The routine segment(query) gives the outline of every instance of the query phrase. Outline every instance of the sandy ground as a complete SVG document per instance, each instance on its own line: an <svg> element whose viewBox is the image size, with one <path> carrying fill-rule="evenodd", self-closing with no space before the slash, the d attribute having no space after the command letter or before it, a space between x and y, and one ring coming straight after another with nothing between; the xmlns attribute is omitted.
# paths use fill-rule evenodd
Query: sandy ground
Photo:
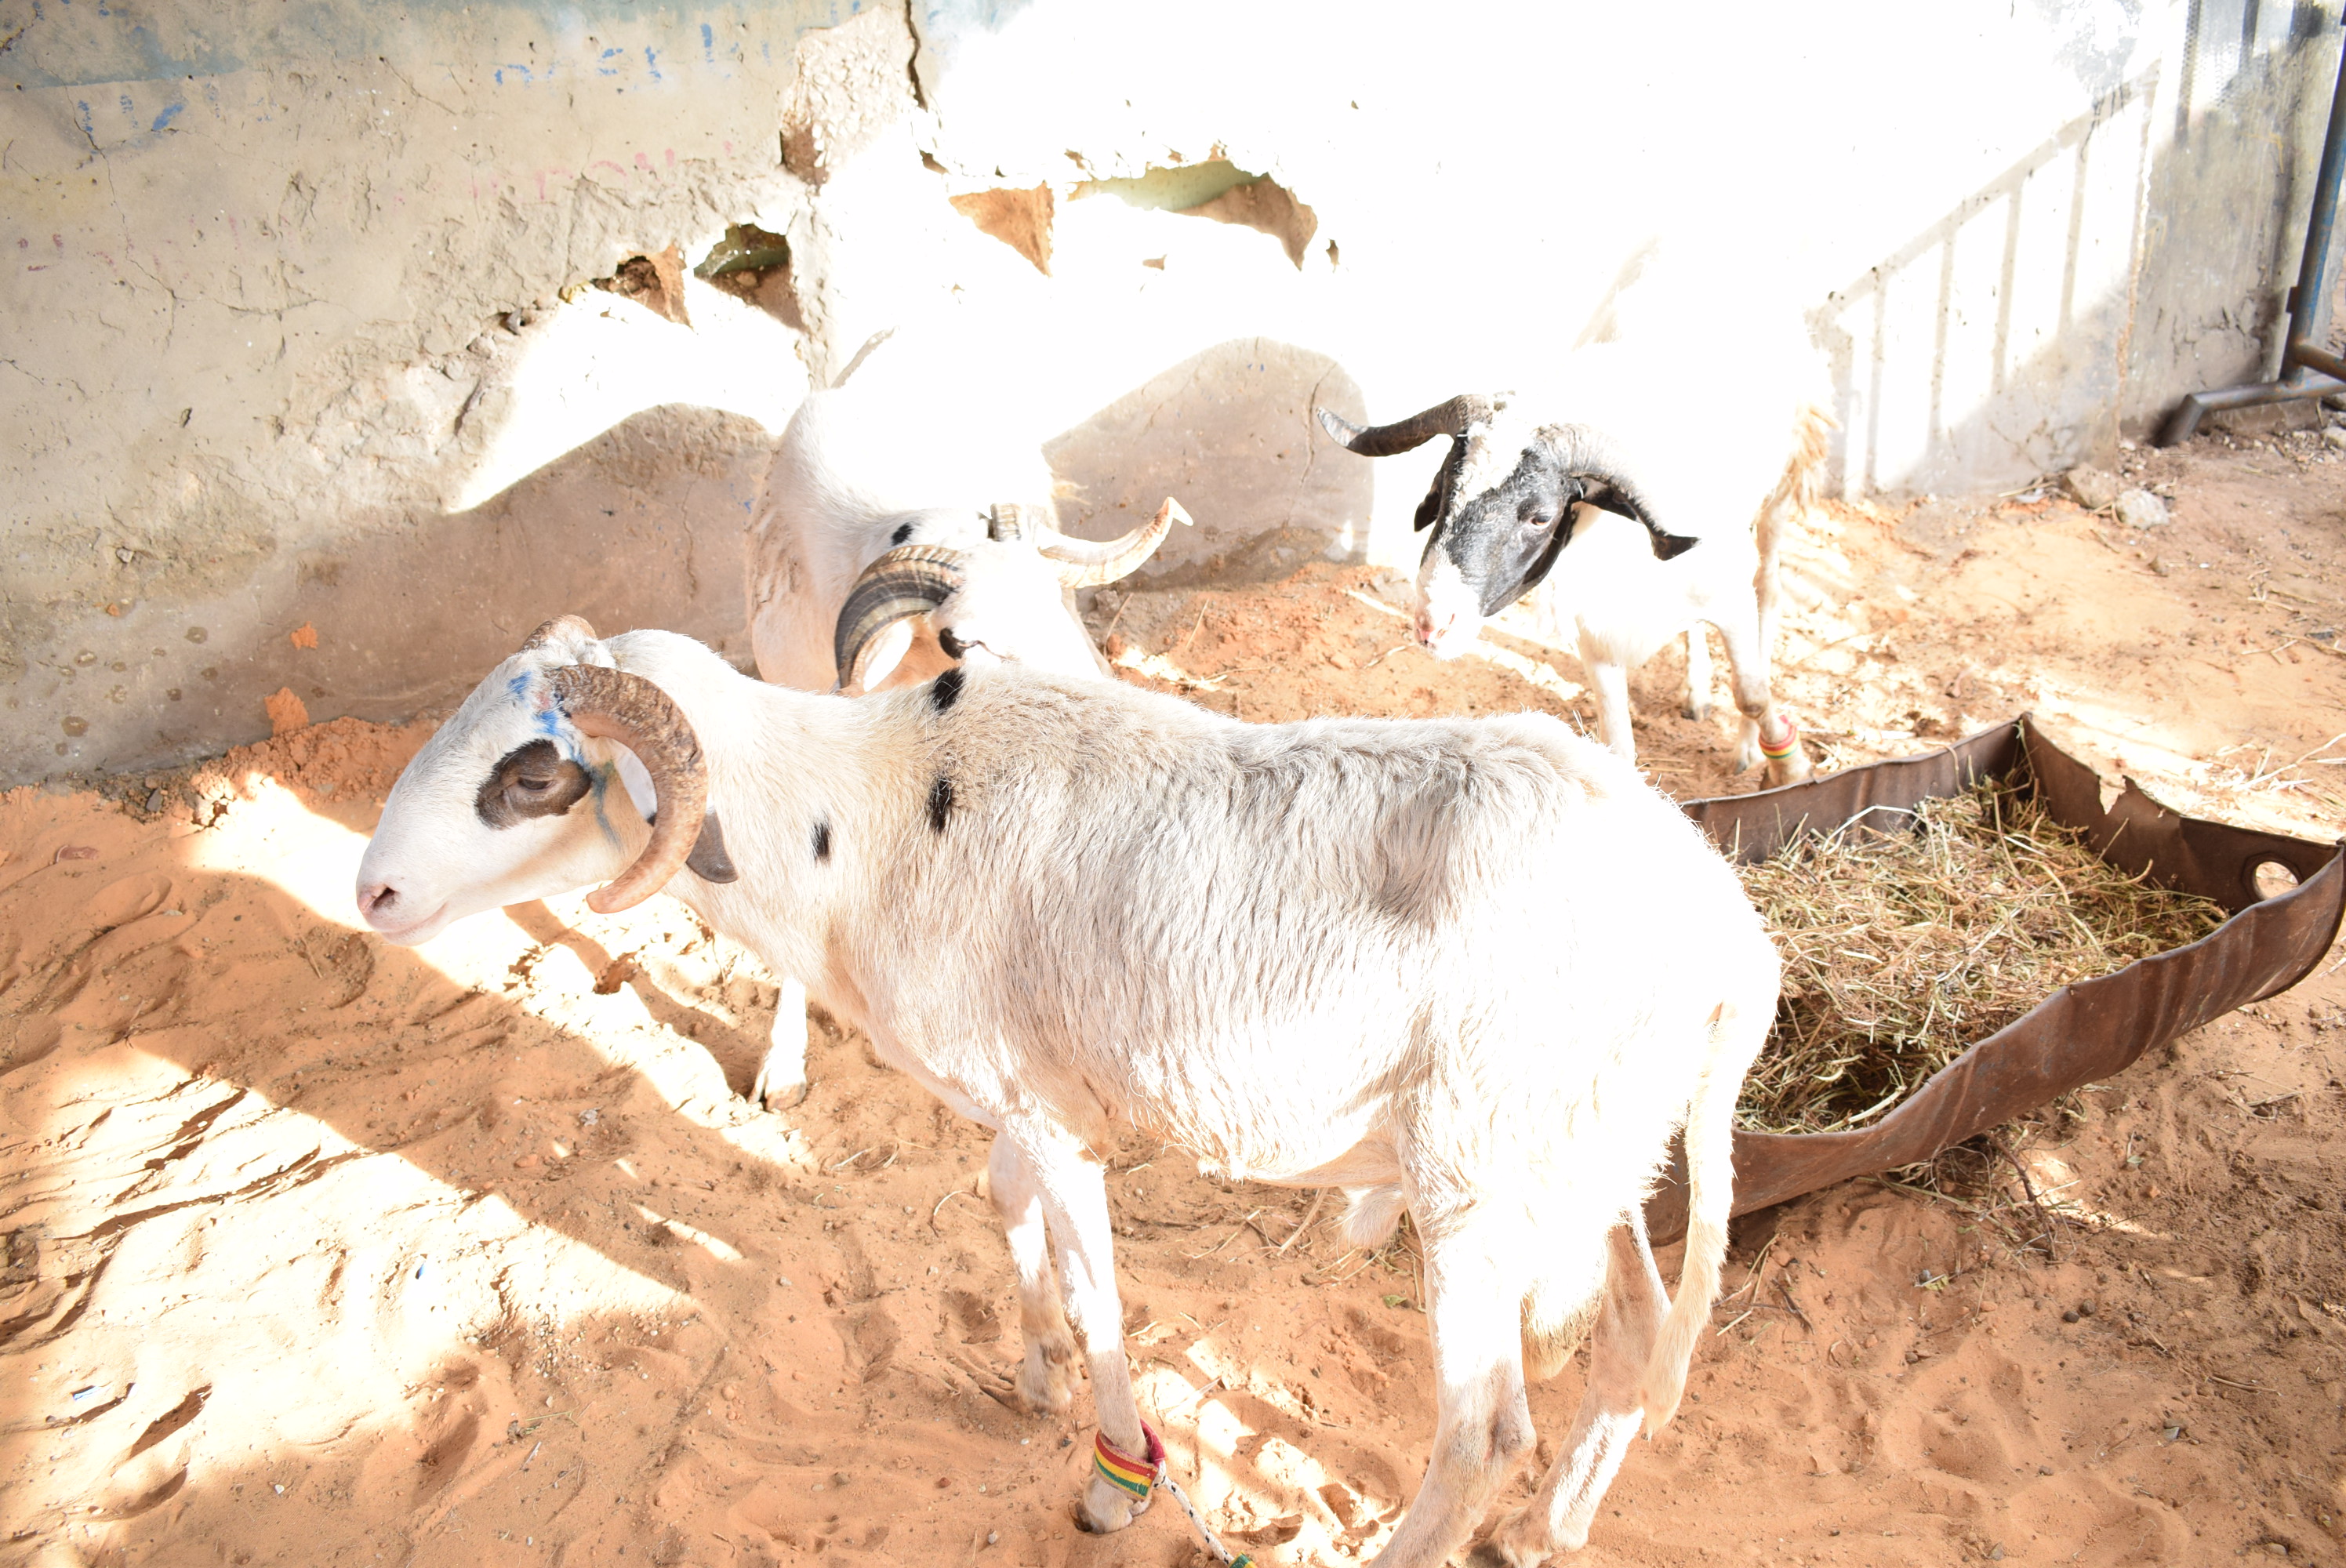
<svg viewBox="0 0 2346 1568"><path fill-rule="evenodd" d="M354 931L351 871L385 789L423 733L336 721L177 774L0 798L0 1563L1188 1564L1204 1561L1169 1505L1104 1541L1070 1526L1089 1406L1053 1421L1005 1410L974 1381L1016 1354L1007 1257L978 1185L984 1140L828 1028L813 1043L811 1096L780 1116L743 1105L775 993L768 975L669 901L601 918L571 899L477 919L413 952ZM1629 1459L1586 1553L1588 1563L2214 1563L2252 1553L2346 1563L2346 1205L2328 1175L2346 1126L2346 976L2335 968L2083 1095L2021 1152L2060 1212L2049 1242L1994 1173L1946 1198L1862 1181L1748 1222L1680 1420ZM2308 437L2143 456L2139 477L2174 489L2178 520L2140 536L2049 499L1820 514L1794 551L1782 687L1828 764L1902 753L2031 707L2084 754L2184 808L2330 839L2346 823L2346 784L2321 744L2346 727L2346 463ZM1266 1563L1355 1562L1373 1554L1413 1486L1432 1429L1427 1344L1409 1249L1348 1255L1309 1195L1205 1179L1177 1151L1129 1145L1109 1179L1140 1392L1200 1502ZM1449 666L1407 649L1392 575L1317 565L1260 590L1102 596L1093 618L1128 673L1256 720L1321 712L1589 711L1575 661L1512 634ZM1731 789L1728 721L1677 718L1678 659L1665 655L1637 683L1646 760L1675 793ZM1551 1440L1578 1399L1571 1369L1533 1397Z"/></svg>

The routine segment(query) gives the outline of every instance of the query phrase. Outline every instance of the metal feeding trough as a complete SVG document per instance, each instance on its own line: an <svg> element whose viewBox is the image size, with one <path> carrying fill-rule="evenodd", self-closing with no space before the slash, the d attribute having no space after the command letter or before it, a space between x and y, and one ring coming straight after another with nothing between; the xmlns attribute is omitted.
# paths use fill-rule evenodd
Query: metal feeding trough
<svg viewBox="0 0 2346 1568"><path fill-rule="evenodd" d="M1960 794L1981 780L2006 779L2035 798L2054 820L2083 832L2086 844L2114 866L2168 888L2207 897L2231 913L2206 938L2063 988L1943 1067L1893 1109L1864 1129L1804 1135L1735 1134L1735 1214L1755 1212L1851 1177L1914 1164L2075 1089L2113 1076L2144 1054L2239 1007L2284 991L2311 972L2335 940L2346 905L2346 843L2325 845L2182 816L2162 808L2131 782L2106 811L2099 778L2023 717L1933 754L1864 766L1760 794L1689 801L1683 808L1737 861L1756 862L1803 833L1829 831L1863 818L1890 826L1926 799ZM1684 1173L1675 1169L1647 1206L1648 1227L1657 1244L1684 1234Z"/></svg>

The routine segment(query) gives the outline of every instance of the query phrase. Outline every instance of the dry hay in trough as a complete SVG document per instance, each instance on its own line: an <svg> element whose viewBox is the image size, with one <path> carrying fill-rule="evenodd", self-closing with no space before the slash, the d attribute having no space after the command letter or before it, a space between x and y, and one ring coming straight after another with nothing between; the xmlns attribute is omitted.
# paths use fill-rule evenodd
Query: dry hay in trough
<svg viewBox="0 0 2346 1568"><path fill-rule="evenodd" d="M1942 1067L2064 986L2208 936L2226 917L2219 904L2127 877L2009 785L1988 783L1964 794L1923 801L1909 830L1881 831L1856 822L1822 836L1802 836L1766 860L1740 869L1749 891L1769 921L1785 958L1782 997L1769 1043L1747 1080L1739 1106L1740 1125L1770 1133L1819 1133L1862 1125L1897 1104Z"/></svg>

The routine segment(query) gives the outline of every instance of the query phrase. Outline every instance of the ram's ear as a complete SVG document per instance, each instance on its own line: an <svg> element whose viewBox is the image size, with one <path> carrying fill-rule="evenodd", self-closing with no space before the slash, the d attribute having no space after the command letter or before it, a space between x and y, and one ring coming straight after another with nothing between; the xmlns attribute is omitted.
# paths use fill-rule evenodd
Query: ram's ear
<svg viewBox="0 0 2346 1568"><path fill-rule="evenodd" d="M1438 473L1431 488L1416 508L1413 522L1414 531L1424 531L1441 516L1446 486L1445 474Z"/></svg>
<svg viewBox="0 0 2346 1568"><path fill-rule="evenodd" d="M1439 467L1428 493L1419 504L1414 514L1413 530L1422 532L1439 522L1448 508L1454 473L1457 465L1462 443L1454 437L1450 451Z"/></svg>
<svg viewBox="0 0 2346 1568"><path fill-rule="evenodd" d="M714 883L729 883L738 880L739 873L728 852L719 815L712 810L705 815L694 845L686 860L686 866L703 880Z"/></svg>
<svg viewBox="0 0 2346 1568"><path fill-rule="evenodd" d="M712 810L705 814L693 845L686 858L685 866L707 881L721 883L738 880L739 871L730 859L719 816ZM648 824L657 826L658 815L649 778L639 759L631 751L622 748L616 757L623 786ZM654 809L645 810L647 804L656 805Z"/></svg>
<svg viewBox="0 0 2346 1568"><path fill-rule="evenodd" d="M1638 523L1647 529L1653 552L1658 559L1671 560L1698 545L1699 538L1675 535L1662 529L1635 499L1604 480L1576 476L1582 491L1577 500Z"/></svg>

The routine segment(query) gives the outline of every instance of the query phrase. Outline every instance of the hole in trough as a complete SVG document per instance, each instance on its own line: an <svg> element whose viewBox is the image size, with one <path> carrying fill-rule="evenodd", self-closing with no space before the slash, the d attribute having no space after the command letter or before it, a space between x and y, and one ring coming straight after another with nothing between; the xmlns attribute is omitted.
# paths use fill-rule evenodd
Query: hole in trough
<svg viewBox="0 0 2346 1568"><path fill-rule="evenodd" d="M2290 867L2279 860L2269 860L2257 862L2251 872L2251 885L2259 899L2272 899L2289 891L2299 886L2299 878Z"/></svg>

